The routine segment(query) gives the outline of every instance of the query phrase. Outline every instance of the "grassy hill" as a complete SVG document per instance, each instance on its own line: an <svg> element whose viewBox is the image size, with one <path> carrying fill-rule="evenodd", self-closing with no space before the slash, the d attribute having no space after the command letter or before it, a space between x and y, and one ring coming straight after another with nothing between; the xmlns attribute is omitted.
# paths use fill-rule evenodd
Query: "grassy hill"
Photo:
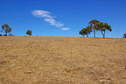
<svg viewBox="0 0 126 84"><path fill-rule="evenodd" d="M98 39L91 38L69 37L0 37L0 84L126 84L126 39L102 39L96 38Z"/></svg>

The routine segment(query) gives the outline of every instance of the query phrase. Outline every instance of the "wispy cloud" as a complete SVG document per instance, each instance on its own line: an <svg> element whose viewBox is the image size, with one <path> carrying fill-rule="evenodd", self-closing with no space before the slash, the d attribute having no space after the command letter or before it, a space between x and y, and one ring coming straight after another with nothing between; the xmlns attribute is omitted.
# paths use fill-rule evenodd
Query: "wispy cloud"
<svg viewBox="0 0 126 84"><path fill-rule="evenodd" d="M64 27L63 26L62 30L66 31L71 29L68 27Z"/></svg>
<svg viewBox="0 0 126 84"><path fill-rule="evenodd" d="M65 31L70 30L70 28L66 26L62 23L57 20L56 21L56 17L51 15L51 12L43 10L34 10L32 13L34 16L42 18L45 22L49 23L49 24L58 28L62 28L60 29Z"/></svg>

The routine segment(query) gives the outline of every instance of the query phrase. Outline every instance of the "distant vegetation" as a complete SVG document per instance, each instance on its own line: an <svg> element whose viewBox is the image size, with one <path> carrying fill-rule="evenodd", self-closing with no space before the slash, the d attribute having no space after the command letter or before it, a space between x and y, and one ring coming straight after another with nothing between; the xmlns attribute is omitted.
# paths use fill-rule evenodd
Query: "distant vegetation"
<svg viewBox="0 0 126 84"><path fill-rule="evenodd" d="M27 30L26 33L27 35L32 36L32 30Z"/></svg>
<svg viewBox="0 0 126 84"><path fill-rule="evenodd" d="M4 24L3 26L2 24L2 31L0 31L5 33L4 36L7 36L9 32L10 33L12 30L12 29L8 24Z"/></svg>
<svg viewBox="0 0 126 84"><path fill-rule="evenodd" d="M123 38L126 38L126 32L123 36Z"/></svg>
<svg viewBox="0 0 126 84"><path fill-rule="evenodd" d="M106 32L107 30L111 32L112 30L111 24L110 26L108 23L99 21L100 20L91 20L91 22L90 20L88 24L90 24L86 27L82 28L79 32L79 34L83 36L84 37L89 37L89 36L93 31L93 35L94 39L96 36L96 32L99 32L97 31L101 32L102 37L105 38L106 36ZM8 24L5 24L1 26L2 30L0 32L5 34L0 34L0 36L14 36L12 33L11 35L12 29ZM26 33L28 36L32 36L32 30L27 30ZM123 33L123 38L126 38L126 32L124 35Z"/></svg>
<svg viewBox="0 0 126 84"><path fill-rule="evenodd" d="M94 34L94 39L96 36L96 31L100 31L104 39L106 34L106 30L107 30L111 32L112 31L112 27L107 23L96 20L92 20L89 22L89 26L86 27L82 29L79 33L80 35L85 36L85 34L88 38L88 36L92 31Z"/></svg>
<svg viewBox="0 0 126 84"><path fill-rule="evenodd" d="M0 32L5 34L0 34L0 36L14 36L12 33L11 35L12 29L8 24L5 24L1 26L2 30ZM31 36L32 34L32 30L27 30L26 33L27 35Z"/></svg>

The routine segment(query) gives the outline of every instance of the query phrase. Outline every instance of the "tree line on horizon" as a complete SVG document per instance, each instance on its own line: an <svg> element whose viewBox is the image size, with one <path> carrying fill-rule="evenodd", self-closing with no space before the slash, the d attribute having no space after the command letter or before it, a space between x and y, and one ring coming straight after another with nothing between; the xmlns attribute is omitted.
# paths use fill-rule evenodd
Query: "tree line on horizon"
<svg viewBox="0 0 126 84"><path fill-rule="evenodd" d="M80 30L79 34L83 36L83 37L87 36L85 37L89 37L89 33L90 35L92 31L94 35L94 39L96 36L96 32L99 31L101 32L103 38L105 38L106 32L106 30L110 31L111 33L112 29L111 25L110 25L107 23L96 20L91 20L90 22L89 20L89 25L86 27ZM5 24L1 26L2 30L3 31L0 31L1 32L6 33L2 35L1 33L0 36L14 36L10 33L12 32L12 28L7 24ZM27 35L32 36L32 30L27 30L26 33ZM126 38L126 32L124 35L123 33L123 38Z"/></svg>
<svg viewBox="0 0 126 84"><path fill-rule="evenodd" d="M106 32L106 30L110 31L111 33L112 29L111 25L107 24L109 23L102 22L98 20L91 20L90 22L89 20L89 25L86 27L80 30L79 34L83 36L84 38L85 36L89 37L89 33L90 35L92 31L94 35L94 39L96 36L96 31L100 31L102 35L103 38L105 38Z"/></svg>
<svg viewBox="0 0 126 84"><path fill-rule="evenodd" d="M1 26L2 30L1 32L6 33L2 35L1 33L0 36L14 36L10 33L12 32L12 28L7 24L5 24ZM32 36L32 30L27 30L26 33L27 35Z"/></svg>

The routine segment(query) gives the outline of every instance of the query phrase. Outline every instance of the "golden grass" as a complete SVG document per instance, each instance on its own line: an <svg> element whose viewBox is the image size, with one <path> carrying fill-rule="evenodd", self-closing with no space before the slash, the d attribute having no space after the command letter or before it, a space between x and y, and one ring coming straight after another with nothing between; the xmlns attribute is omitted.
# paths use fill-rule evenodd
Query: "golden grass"
<svg viewBox="0 0 126 84"><path fill-rule="evenodd" d="M69 37L0 37L0 84L126 84L126 39L115 39L109 38L105 39L99 38L93 39L95 38L91 38Z"/></svg>

